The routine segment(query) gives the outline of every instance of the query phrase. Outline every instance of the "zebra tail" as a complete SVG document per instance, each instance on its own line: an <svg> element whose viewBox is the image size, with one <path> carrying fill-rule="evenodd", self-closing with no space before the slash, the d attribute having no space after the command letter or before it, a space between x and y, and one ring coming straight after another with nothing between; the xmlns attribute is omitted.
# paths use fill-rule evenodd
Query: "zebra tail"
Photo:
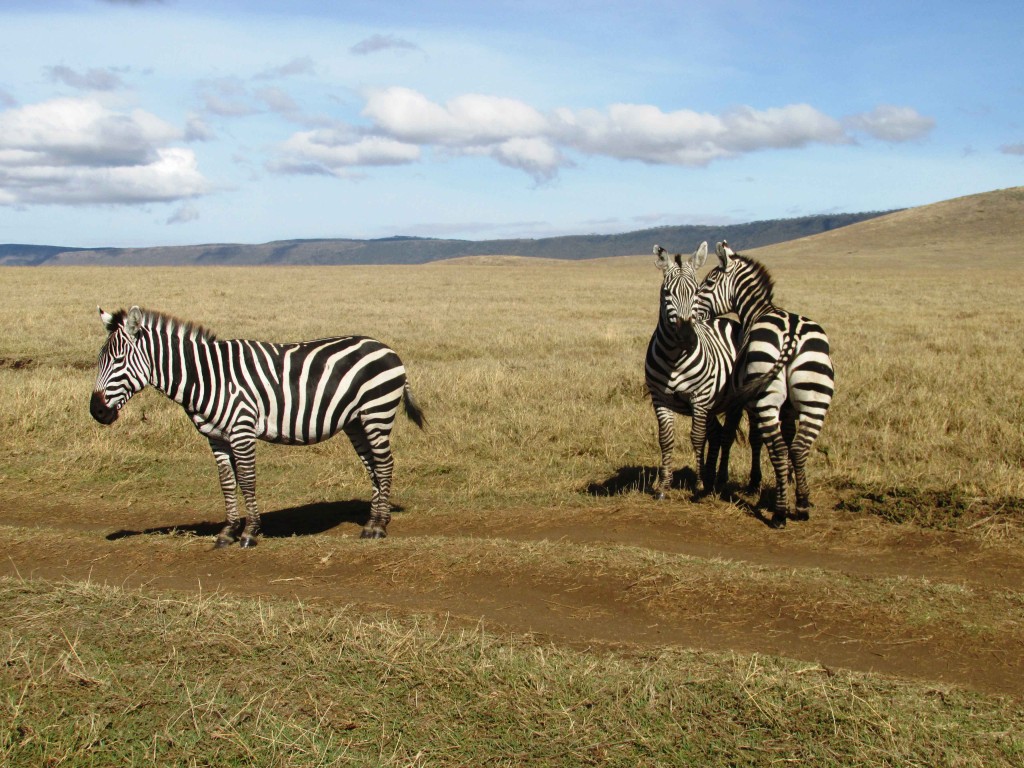
<svg viewBox="0 0 1024 768"><path fill-rule="evenodd" d="M425 416L413 397L411 387L407 381L404 386L403 395L404 406L407 417L411 420L421 429L425 429L426 420Z"/></svg>
<svg viewBox="0 0 1024 768"><path fill-rule="evenodd" d="M768 371L747 382L729 394L719 407L715 409L716 413L730 410L731 408L744 406L762 392L778 374L793 358L799 340L795 333L790 332L787 344L774 364Z"/></svg>

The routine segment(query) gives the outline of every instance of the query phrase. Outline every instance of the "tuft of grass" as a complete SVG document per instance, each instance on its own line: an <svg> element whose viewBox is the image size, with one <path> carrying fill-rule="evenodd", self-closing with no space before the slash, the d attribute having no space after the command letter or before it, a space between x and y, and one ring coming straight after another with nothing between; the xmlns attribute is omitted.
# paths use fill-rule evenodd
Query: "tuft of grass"
<svg viewBox="0 0 1024 768"><path fill-rule="evenodd" d="M967 530L985 525L1020 529L1024 524L1024 499L1015 497L987 498L967 495L961 488L950 488L943 490L924 490L912 488L891 488L884 490L871 490L861 487L853 487L853 495L847 496L837 503L836 508L843 511L875 515L891 523L900 524L910 523L919 527L942 530Z"/></svg>
<svg viewBox="0 0 1024 768"><path fill-rule="evenodd" d="M443 618L360 616L345 608L205 594L186 596L131 591L93 584L58 584L0 579L0 753L8 766L145 764L284 765L586 765L685 764L745 766L778 762L823 765L1018 765L1024 756L1024 711L1019 702L754 655L669 651L636 654L575 651L537 643L527 637L498 637L481 627L455 628Z"/></svg>

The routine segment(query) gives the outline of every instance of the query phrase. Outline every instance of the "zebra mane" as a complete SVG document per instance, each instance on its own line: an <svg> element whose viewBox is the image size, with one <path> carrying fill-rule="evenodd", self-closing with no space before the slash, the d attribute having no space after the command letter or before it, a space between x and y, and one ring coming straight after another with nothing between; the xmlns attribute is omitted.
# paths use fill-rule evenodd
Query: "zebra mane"
<svg viewBox="0 0 1024 768"><path fill-rule="evenodd" d="M763 290L765 298L769 301L773 301L774 279L769 272L766 266L754 259L737 253L732 258L737 259L747 265L754 278Z"/></svg>
<svg viewBox="0 0 1024 768"><path fill-rule="evenodd" d="M142 326L173 335L181 335L187 338L195 338L210 342L216 341L216 335L211 331L200 325L159 311L142 308ZM120 308L117 312L113 313L111 321L107 328L108 333L122 326L127 315L127 311Z"/></svg>

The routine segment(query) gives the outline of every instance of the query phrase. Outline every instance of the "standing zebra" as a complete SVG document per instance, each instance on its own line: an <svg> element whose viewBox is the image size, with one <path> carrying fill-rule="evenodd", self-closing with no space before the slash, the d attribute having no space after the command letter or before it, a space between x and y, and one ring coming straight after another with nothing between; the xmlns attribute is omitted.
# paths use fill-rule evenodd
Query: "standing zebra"
<svg viewBox="0 0 1024 768"><path fill-rule="evenodd" d="M722 458L716 482L723 484L728 480L728 456L732 440L723 441L721 427L713 412L723 404L733 371L740 339L740 324L725 318L715 318L709 322L693 321L690 310L693 297L698 288L696 273L708 256L706 241L684 262L682 254L670 255L660 245L655 245L656 264L663 272L658 323L648 346L645 362L646 382L656 414L662 458L657 485L657 498L662 498L671 481L671 462L674 443L674 413L692 415L691 442L696 458L698 476L706 493L715 485L715 463L720 449Z"/></svg>
<svg viewBox="0 0 1024 768"><path fill-rule="evenodd" d="M349 336L286 344L244 340L219 340L205 329L160 313L135 307L112 314L98 310L109 335L99 354L98 374L90 405L91 415L102 424L114 423L120 410L134 394L150 384L183 407L201 434L207 437L216 461L227 511L227 523L216 539L216 547L228 546L240 538L241 547L255 546L261 526L255 491L255 439L284 444L313 444L344 430L369 473L373 488L370 518L362 530L361 538L383 538L391 516L389 498L394 463L389 438L402 398L407 415L422 429L424 417L413 398L398 354L380 342L367 337ZM245 530L238 512L236 487L241 489L244 498Z"/></svg>
<svg viewBox="0 0 1024 768"><path fill-rule="evenodd" d="M806 462L811 448L821 429L834 392L834 372L827 335L821 326L805 317L780 309L773 304L773 280L764 266L755 260L737 254L722 240L716 249L720 264L708 274L694 298L693 311L698 318L735 312L743 329L741 361L737 367L738 383L741 387L757 379L771 378L766 386L755 387L757 393L746 405L752 424L767 447L776 478L776 497L770 525L784 527L788 510L788 477L791 471L796 475L796 520L807 520L810 506L810 491L806 476ZM750 483L760 483L759 459Z"/></svg>

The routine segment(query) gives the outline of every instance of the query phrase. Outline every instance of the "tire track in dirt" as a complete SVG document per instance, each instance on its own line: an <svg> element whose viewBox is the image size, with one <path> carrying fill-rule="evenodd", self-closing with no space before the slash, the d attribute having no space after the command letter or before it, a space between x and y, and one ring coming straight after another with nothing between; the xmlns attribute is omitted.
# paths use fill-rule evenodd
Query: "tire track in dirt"
<svg viewBox="0 0 1024 768"><path fill-rule="evenodd" d="M400 513L393 520L390 540L376 544L356 541L357 522L330 518L352 516L353 503L284 510L266 515L268 537L257 550L211 550L209 539L161 534L172 528L207 535L220 524L185 520L179 511L112 513L16 505L0 512L6 556L2 573L26 577L98 581L135 588L215 591L357 605L364 610L450 614L456 623L484 622L493 631L534 634L557 643L639 650L670 646L766 653L859 670L953 683L987 691L1024 695L1021 602L1006 620L1013 631L970 633L966 627L921 628L892 605L862 605L799 590L800 576L811 573L828 593L831 580L871 586L885 579L931 581L970 591L978 607L1007 605L1004 597L1022 592L1019 552L967 536L918 530L826 512L809 522L775 533L724 505L661 505L642 499L559 510L522 510L452 516ZM631 554L642 564L644 551L694 557L693 566L650 580L630 562ZM740 586L688 574L723 561L748 565L770 578L731 575ZM624 566L570 564L603 548L623 556ZM321 518L318 534L294 536L306 515Z"/></svg>

